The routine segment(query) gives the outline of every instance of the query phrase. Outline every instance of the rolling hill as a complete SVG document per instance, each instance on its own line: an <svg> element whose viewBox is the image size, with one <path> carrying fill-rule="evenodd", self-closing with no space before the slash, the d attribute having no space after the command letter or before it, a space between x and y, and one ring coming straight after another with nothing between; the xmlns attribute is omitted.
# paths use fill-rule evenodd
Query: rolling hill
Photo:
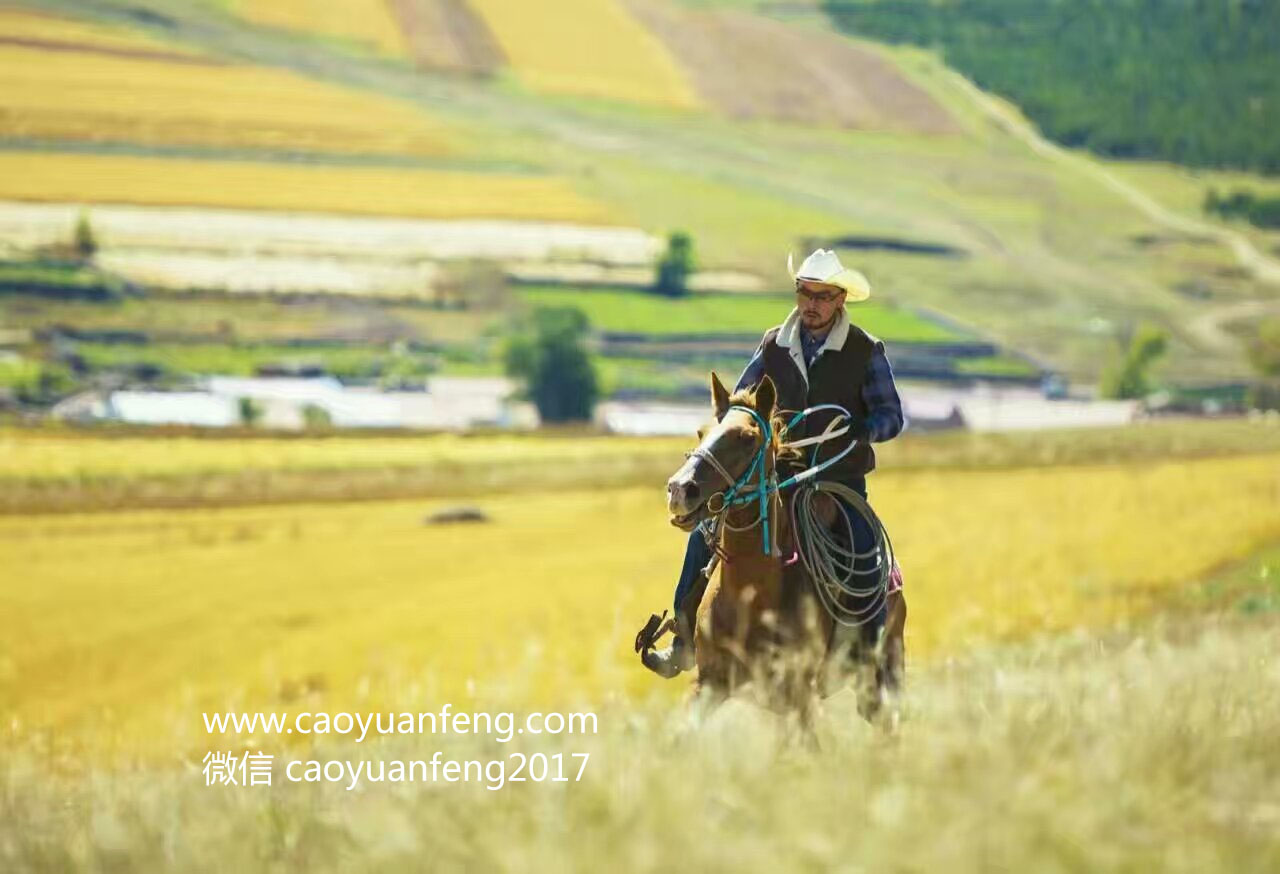
<svg viewBox="0 0 1280 874"><path fill-rule="evenodd" d="M773 18L754 3L622 2L593 5L589 14L568 0L547 8L540 25L519 4L492 0L397 0L340 39L341 15L307 16L305 3L291 3L293 19L264 22L252 4L153 0L38 0L4 8L6 14L110 34L127 56L80 44L86 39L17 34L0 38L10 75L54 83L78 69L101 70L108 99L66 88L0 96L0 156L16 171L0 176L0 199L146 203L400 215L467 215L569 220L693 234L704 266L752 271L782 289L786 251L832 243L869 274L880 298L930 308L1000 343L1027 350L1081 378L1094 377L1127 331L1143 321L1164 325L1173 335L1168 375L1185 380L1240 378L1248 371L1235 337L1275 301L1267 271L1280 235L1248 231L1244 258L1234 238L1177 223L1196 216L1188 190L1218 179L1165 166L1112 164L1082 157L1088 169L1037 149L1011 122L1018 110L989 99L928 51L841 37L808 3L789 6ZM1119 178L1162 211L1146 209L1112 182ZM154 100L128 101L162 88L178 109ZM367 1L325 5L358 17Z"/></svg>

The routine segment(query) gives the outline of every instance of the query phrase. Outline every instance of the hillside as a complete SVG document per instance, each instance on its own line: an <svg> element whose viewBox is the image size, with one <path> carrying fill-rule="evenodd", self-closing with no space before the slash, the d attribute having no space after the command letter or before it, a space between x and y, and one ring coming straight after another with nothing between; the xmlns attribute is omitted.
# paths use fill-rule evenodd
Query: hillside
<svg viewBox="0 0 1280 874"><path fill-rule="evenodd" d="M661 234L677 226L693 232L704 267L753 271L772 289L785 289L785 252L832 243L869 274L883 302L928 308L1002 344L1034 354L1080 378L1092 378L1133 324L1152 320L1174 333L1168 376L1200 380L1241 376L1247 371L1238 347L1194 327L1271 295L1226 241L1170 226L1092 175L1038 153L1004 126L932 54L838 37L813 14L775 20L748 3L600 3L600 29L549 56L524 54L520 42L543 36L507 2L400 2L386 6L407 37L403 43L385 40L383 23L335 39L332 19L300 14L266 23L246 5L144 0L44 0L23 6L121 40L147 42L151 55L111 53L81 35L41 49L20 33L0 43L0 74L25 84L0 95L0 131L9 172L0 175L0 200L56 200L435 217L497 217L606 224ZM1166 168L1144 170L1141 184L1150 197L1184 197L1184 177ZM109 117L88 85L141 97ZM53 82L90 79L81 91L29 82L35 56ZM165 246L165 219L157 214L151 246ZM162 84L179 113L148 97ZM1280 237L1250 234L1264 254ZM578 4L563 0L548 15L572 15ZM260 105L236 99L246 88L262 96ZM577 71L559 69L571 54Z"/></svg>
<svg viewBox="0 0 1280 874"><path fill-rule="evenodd" d="M940 47L947 62L983 86L1014 100L1051 139L1119 158L1162 158L1188 165L1250 169L1280 175L1280 146L1274 134L1280 125L1280 4L1272 0L1216 0L1176 4L1161 0L1078 0L1068 3L1045 3L1040 0L824 0L823 6L842 29L859 36Z"/></svg>

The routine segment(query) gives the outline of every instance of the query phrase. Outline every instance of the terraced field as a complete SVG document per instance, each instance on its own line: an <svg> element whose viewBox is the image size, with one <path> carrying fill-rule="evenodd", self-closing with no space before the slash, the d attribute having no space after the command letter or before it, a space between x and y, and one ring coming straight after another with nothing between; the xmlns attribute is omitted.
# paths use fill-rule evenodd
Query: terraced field
<svg viewBox="0 0 1280 874"><path fill-rule="evenodd" d="M392 57L406 57L407 41L385 0L280 0L231 0L231 7L238 14L255 23L362 46Z"/></svg>
<svg viewBox="0 0 1280 874"><path fill-rule="evenodd" d="M495 36L517 77L533 91L629 101L667 108L694 109L700 104L685 75L663 45L632 17L620 0L548 0L536 4L518 0L471 0Z"/></svg>
<svg viewBox="0 0 1280 874"><path fill-rule="evenodd" d="M436 157L458 150L459 129L406 102L327 83L279 69L214 60L172 44L157 52L158 41L130 30L0 9L0 117L0 138L22 141L229 149L395 156Z"/></svg>
<svg viewBox="0 0 1280 874"><path fill-rule="evenodd" d="M124 56L198 59L207 56L196 50L133 28L62 15L20 5L6 5L0 8L0 44L33 46L53 51L91 52Z"/></svg>
<svg viewBox="0 0 1280 874"><path fill-rule="evenodd" d="M693 8L666 0L628 0L627 8L657 35L678 59L704 104L730 117L862 129L903 130L929 134L958 133L959 127L947 111L931 96L878 53L817 27L797 27L763 16L726 8Z"/></svg>
<svg viewBox="0 0 1280 874"><path fill-rule="evenodd" d="M264 209L430 218L472 218L543 219L591 223L608 221L608 211L577 192L564 180L549 176L297 164L12 151L0 153L0 197L16 200L221 207L255 207Z"/></svg>

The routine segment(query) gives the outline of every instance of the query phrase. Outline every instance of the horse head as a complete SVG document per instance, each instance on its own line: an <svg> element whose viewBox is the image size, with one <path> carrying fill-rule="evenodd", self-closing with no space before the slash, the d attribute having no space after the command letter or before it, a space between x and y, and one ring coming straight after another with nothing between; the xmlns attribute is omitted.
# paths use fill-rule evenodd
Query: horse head
<svg viewBox="0 0 1280 874"><path fill-rule="evenodd" d="M716 422L705 425L697 432L701 442L667 483L668 505L671 524L689 532L709 513L708 503L713 495L721 495L747 473L757 455L764 447L766 470L772 469L777 446L777 426L772 424L773 438L771 445L763 446L766 436L759 420L770 422L775 411L776 388L767 375L755 390L743 390L731 396L713 372L711 378L712 404ZM754 410L758 418L742 407ZM720 508L712 507L710 512L718 512Z"/></svg>

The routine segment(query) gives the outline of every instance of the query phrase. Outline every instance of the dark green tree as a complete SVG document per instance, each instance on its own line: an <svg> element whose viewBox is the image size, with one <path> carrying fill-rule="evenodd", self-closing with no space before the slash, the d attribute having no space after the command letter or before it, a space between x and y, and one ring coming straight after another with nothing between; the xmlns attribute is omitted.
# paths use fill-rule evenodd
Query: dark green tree
<svg viewBox="0 0 1280 874"><path fill-rule="evenodd" d="M669 234L666 250L657 263L654 291L667 296L678 297L687 294L687 280L695 269L695 262L692 237L687 233L680 230Z"/></svg>
<svg viewBox="0 0 1280 874"><path fill-rule="evenodd" d="M262 418L265 412L260 402L253 398L245 396L241 396L238 400L237 404L239 419L244 426L251 427L255 426Z"/></svg>
<svg viewBox="0 0 1280 874"><path fill-rule="evenodd" d="M1256 337L1248 344L1248 358L1260 376L1260 380L1250 387L1246 399L1247 406L1257 409L1280 409L1280 318L1271 318L1261 323Z"/></svg>
<svg viewBox="0 0 1280 874"><path fill-rule="evenodd" d="M599 381L584 343L588 327L587 319L579 309L568 307L535 308L527 327L509 340L504 351L504 363L507 374L524 382L524 395L534 403L544 423L590 420L599 394Z"/></svg>
<svg viewBox="0 0 1280 874"><path fill-rule="evenodd" d="M1144 325L1135 332L1120 359L1104 370L1100 390L1104 397L1119 399L1141 399L1151 394L1153 388L1150 375L1151 369L1167 350L1168 334L1156 326Z"/></svg>
<svg viewBox="0 0 1280 874"><path fill-rule="evenodd" d="M73 232L72 247L76 255L81 259L86 261L92 259L99 247L89 217L87 210L80 210Z"/></svg>

